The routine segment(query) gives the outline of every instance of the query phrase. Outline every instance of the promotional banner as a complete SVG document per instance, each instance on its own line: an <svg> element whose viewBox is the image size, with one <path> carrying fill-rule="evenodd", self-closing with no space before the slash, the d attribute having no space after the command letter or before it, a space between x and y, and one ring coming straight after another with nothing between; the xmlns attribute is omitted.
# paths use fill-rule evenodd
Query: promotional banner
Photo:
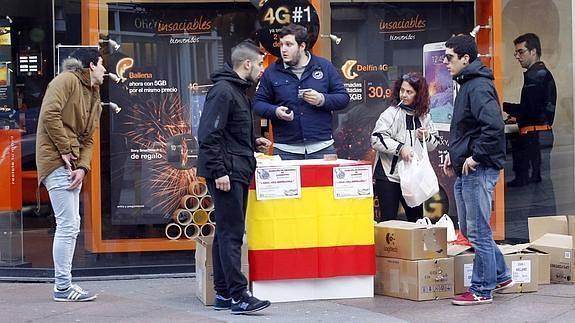
<svg viewBox="0 0 575 323"><path fill-rule="evenodd" d="M412 3L407 1L400 3L348 4L332 4L332 32L343 40L338 44L332 44L332 62L340 71L352 100L346 109L335 114L334 123L336 145L338 157L351 159L374 160L375 153L370 144L371 133L380 114L393 103L392 92L393 82L411 71L425 74L430 89L432 119L439 129L448 131L452 111L453 85L450 77L442 63L443 58L442 43L454 34L469 33L474 27L474 8L472 2L466 3L462 2ZM456 209L453 200L453 179L445 177L441 171L447 150L448 132L440 131L441 144L434 151L430 152L430 159L437 173L440 185L440 192L426 203L425 212L428 216L438 217L445 213L455 217Z"/></svg>
<svg viewBox="0 0 575 323"><path fill-rule="evenodd" d="M14 103L14 85L12 80L13 76L12 55L11 29L9 21L5 19L0 19L0 129L13 129L18 128L18 113L17 108Z"/></svg>
<svg viewBox="0 0 575 323"><path fill-rule="evenodd" d="M107 229L106 238L119 237L120 227L148 224L164 224L170 222L176 211L184 207L181 203L182 197L195 194L197 150L197 129L206 94L211 85L210 74L222 67L225 61L229 60L231 48L242 40L255 37L257 11L250 3L228 6L201 4L153 4L129 5L115 4L109 6L110 27L109 35L104 35L100 42L106 46L105 64L109 72L118 76L109 78L107 92L103 94L104 117L106 121L102 128L104 146L108 146L110 150L102 153L103 186L108 185L109 189L103 188L102 192L110 192L109 196L103 196L103 213L111 215L104 221Z"/></svg>

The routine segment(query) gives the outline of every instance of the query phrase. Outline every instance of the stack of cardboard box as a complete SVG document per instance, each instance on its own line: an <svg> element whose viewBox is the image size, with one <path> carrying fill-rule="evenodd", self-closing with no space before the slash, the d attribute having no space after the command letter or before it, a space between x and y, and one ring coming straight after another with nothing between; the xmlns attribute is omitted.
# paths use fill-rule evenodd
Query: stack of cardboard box
<svg viewBox="0 0 575 323"><path fill-rule="evenodd" d="M196 240L195 263L196 269L196 279L197 283L196 296L201 300L204 305L208 306L213 305L215 296L213 277L212 249L213 241L213 237L198 237ZM249 276L248 253L247 243L245 241L242 247L241 266L241 270L249 281Z"/></svg>
<svg viewBox="0 0 575 323"><path fill-rule="evenodd" d="M557 216L533 217L528 219L530 246L533 249L547 253L549 255L550 269L550 281L560 283L571 283L575 281L574 275L575 273L575 238L575 216L570 215L568 216Z"/></svg>
<svg viewBox="0 0 575 323"><path fill-rule="evenodd" d="M446 228L440 228L436 227L428 228L424 225L395 220L382 222L375 225L376 261L375 294L377 294L416 300L427 300L449 298L454 296L454 265L453 258L447 258L447 233Z"/></svg>

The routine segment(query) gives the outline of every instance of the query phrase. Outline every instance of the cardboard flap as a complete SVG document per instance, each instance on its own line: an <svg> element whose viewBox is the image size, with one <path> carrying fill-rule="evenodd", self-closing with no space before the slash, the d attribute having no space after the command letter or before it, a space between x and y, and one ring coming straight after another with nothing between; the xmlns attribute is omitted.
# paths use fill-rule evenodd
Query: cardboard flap
<svg viewBox="0 0 575 323"><path fill-rule="evenodd" d="M573 249L573 237L568 235L556 234L551 233L547 233L535 241L531 243L531 248L537 249L537 246L550 247L560 248L567 249Z"/></svg>
<svg viewBox="0 0 575 323"><path fill-rule="evenodd" d="M532 217L528 218L529 241L533 242L543 236L544 234L549 233L560 234L567 235L569 230L568 225L567 216L563 215L558 216Z"/></svg>
<svg viewBox="0 0 575 323"><path fill-rule="evenodd" d="M375 225L376 227L387 228L395 228L404 229L408 230L423 229L427 228L427 226L423 224L418 224L410 222L397 220L391 220L387 221L384 221L379 223Z"/></svg>
<svg viewBox="0 0 575 323"><path fill-rule="evenodd" d="M455 256L460 254L468 250L472 249L472 247L471 246L455 244L448 244L447 248L447 252L448 256Z"/></svg>
<svg viewBox="0 0 575 323"><path fill-rule="evenodd" d="M507 255L516 253L527 252L532 252L527 249L532 245L529 243L524 243L526 244L508 245L498 245L498 247L502 253L503 255Z"/></svg>

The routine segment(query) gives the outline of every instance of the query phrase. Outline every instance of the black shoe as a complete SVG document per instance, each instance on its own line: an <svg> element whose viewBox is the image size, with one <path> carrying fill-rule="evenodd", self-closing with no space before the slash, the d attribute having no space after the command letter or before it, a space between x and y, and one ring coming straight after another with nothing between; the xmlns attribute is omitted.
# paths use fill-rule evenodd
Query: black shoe
<svg viewBox="0 0 575 323"><path fill-rule="evenodd" d="M223 310L228 310L231 308L232 300L230 296L230 298L226 298L218 294L216 294L214 301L213 309L218 311Z"/></svg>
<svg viewBox="0 0 575 323"><path fill-rule="evenodd" d="M249 292L245 292L242 296L238 302L232 300L231 309L231 314L248 314L256 312L264 309L270 306L271 304L268 300L260 300L252 296Z"/></svg>
<svg viewBox="0 0 575 323"><path fill-rule="evenodd" d="M507 183L507 186L510 187L519 187L524 186L528 184L527 181L522 179L517 178Z"/></svg>

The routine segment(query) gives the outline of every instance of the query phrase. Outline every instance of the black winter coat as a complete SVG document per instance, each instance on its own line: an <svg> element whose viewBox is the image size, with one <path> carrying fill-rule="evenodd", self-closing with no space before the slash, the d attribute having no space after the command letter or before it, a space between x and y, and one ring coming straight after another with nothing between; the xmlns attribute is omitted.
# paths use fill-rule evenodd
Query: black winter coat
<svg viewBox="0 0 575 323"><path fill-rule="evenodd" d="M254 156L255 138L253 131L253 120L251 102L245 91L253 84L242 79L235 73L230 65L226 64L222 69L214 73L211 78L215 84L208 92L201 117L198 132L199 153L198 158L198 175L210 179L216 179L223 176L228 175L231 181L237 181L249 184L256 165Z"/></svg>
<svg viewBox="0 0 575 323"><path fill-rule="evenodd" d="M454 110L450 128L449 150L452 166L459 177L462 173L462 168L466 158L472 155L474 160L484 166L502 169L505 161L505 146L504 125L497 93L493 83L493 73L477 59L468 65L454 78L460 86L454 105Z"/></svg>

